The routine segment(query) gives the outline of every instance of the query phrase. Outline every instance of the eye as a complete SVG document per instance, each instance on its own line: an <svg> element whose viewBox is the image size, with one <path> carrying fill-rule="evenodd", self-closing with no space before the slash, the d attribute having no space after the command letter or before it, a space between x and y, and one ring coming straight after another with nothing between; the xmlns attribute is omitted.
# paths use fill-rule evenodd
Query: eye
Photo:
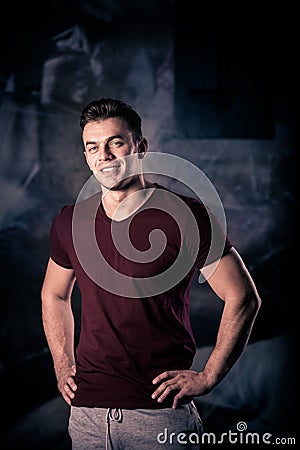
<svg viewBox="0 0 300 450"><path fill-rule="evenodd" d="M111 141L109 145L112 147L116 147L118 148L122 146L123 145L124 145L123 141L118 140L114 140L112 141Z"/></svg>
<svg viewBox="0 0 300 450"><path fill-rule="evenodd" d="M91 147L87 149L88 153L96 153L98 148L96 147Z"/></svg>

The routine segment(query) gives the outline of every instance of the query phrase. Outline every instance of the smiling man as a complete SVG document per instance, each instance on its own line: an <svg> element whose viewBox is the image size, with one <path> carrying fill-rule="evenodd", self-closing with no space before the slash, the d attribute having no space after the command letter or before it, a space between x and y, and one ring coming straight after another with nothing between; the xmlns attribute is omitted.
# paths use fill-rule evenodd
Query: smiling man
<svg viewBox="0 0 300 450"><path fill-rule="evenodd" d="M187 439L184 449L198 449L203 425L193 401L193 397L207 394L223 379L242 353L248 341L260 304L260 299L253 281L240 256L203 204L194 198L174 193L160 184L147 181L142 170L143 159L147 157L148 143L142 133L140 116L131 106L119 100L103 98L92 102L83 109L80 121L85 156L87 163L101 187L102 196L94 195L80 203L80 219L76 218L76 205L64 206L55 218L50 231L50 256L41 293L44 330L53 359L59 390L67 403L71 406L69 428L73 450L111 449L126 450L149 450L162 449L159 437L164 429L175 438L163 444L165 449L182 449L181 436L199 436L199 440ZM198 372L191 370L196 347L189 319L189 295L192 279L196 270L200 270L213 290L224 303L216 344L203 369ZM79 343L74 352L74 322L71 299L75 282L77 282L82 296L82 317ZM103 256L102 263L94 255L94 244ZM78 250L79 246L90 265L88 270ZM218 262L214 270L210 271L211 264ZM73 232L80 221L79 233ZM124 244L129 235L130 241Z"/></svg>
<svg viewBox="0 0 300 450"><path fill-rule="evenodd" d="M142 152L147 150L147 142L144 138L139 141L136 147L132 132L128 132L128 128L122 119L116 117L108 118L105 122L87 123L84 128L82 135L85 149L84 153L88 164L90 168L96 175L103 188L115 191L121 191L126 190L132 185L138 184L137 189L140 189L138 177L128 179L131 171L126 166L124 158L137 152Z"/></svg>
<svg viewBox="0 0 300 450"><path fill-rule="evenodd" d="M138 161L136 158L128 158L129 156L139 154L142 158L147 150L148 146L147 140L143 137L140 128L129 131L127 122L123 118L111 116L104 121L88 122L83 126L84 121L89 119L82 119L81 124L83 128L82 136L85 150L84 153L89 167L95 175L102 187L103 199L103 204L104 208L111 217L124 199L130 197L134 192L142 190L153 185L144 180L143 174L133 175L135 167Z"/></svg>

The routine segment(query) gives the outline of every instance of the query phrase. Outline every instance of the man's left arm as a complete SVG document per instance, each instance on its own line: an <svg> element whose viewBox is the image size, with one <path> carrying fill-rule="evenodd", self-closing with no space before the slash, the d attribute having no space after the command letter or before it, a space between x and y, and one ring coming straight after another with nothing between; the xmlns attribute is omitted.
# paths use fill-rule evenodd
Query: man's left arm
<svg viewBox="0 0 300 450"><path fill-rule="evenodd" d="M159 385L151 396L161 402L170 394L174 395L173 408L177 407L184 398L191 398L209 393L216 385L220 383L238 359L244 350L248 342L254 322L260 307L261 301L254 282L241 257L233 247L229 253L222 257L213 272L209 266L201 270L203 275L218 297L224 301L224 306L219 326L216 343L202 371L198 372L190 370L167 371L157 376L153 381L153 385Z"/></svg>

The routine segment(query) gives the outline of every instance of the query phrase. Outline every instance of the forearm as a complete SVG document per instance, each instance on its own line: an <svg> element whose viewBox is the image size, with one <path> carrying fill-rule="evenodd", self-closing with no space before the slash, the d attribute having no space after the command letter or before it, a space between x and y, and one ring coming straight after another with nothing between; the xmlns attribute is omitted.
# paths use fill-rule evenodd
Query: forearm
<svg viewBox="0 0 300 450"><path fill-rule="evenodd" d="M201 270L216 294L225 302L219 326L216 343L202 371L186 370L180 370L166 371L160 374L153 380L153 384L158 386L151 397L161 402L171 393L176 393L173 402L173 408L177 407L183 399L187 399L208 394L227 374L241 355L247 345L261 302L253 281L236 250L232 249L229 253L220 260L214 271L208 270Z"/></svg>
<svg viewBox="0 0 300 450"><path fill-rule="evenodd" d="M60 372L68 367L72 367L75 363L74 354L74 319L71 307L70 300L63 300L54 296L46 296L42 298L42 315L44 331L53 360L55 372L58 379L58 377Z"/></svg>
<svg viewBox="0 0 300 450"><path fill-rule="evenodd" d="M215 346L203 370L203 373L207 380L208 385L212 388L221 381L230 370L243 352L248 342L256 316L260 306L260 301L254 294L250 298L246 299L242 302L226 301L224 307L221 319Z"/></svg>

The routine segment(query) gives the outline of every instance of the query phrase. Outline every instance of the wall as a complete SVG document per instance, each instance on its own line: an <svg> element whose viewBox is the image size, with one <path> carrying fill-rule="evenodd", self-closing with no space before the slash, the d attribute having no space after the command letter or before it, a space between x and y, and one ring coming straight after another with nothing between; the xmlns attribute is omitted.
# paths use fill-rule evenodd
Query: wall
<svg viewBox="0 0 300 450"><path fill-rule="evenodd" d="M264 359L265 344L269 343L268 352L272 352L272 340L283 337L282 361L286 359L293 341L295 299L289 288L296 201L294 186L296 141L294 108L293 33L287 34L284 41L278 38L277 30L293 20L290 14L273 17L271 29L263 20L259 22L259 39L246 48L238 45L240 33L249 45L256 27L243 28L244 19L240 18L239 27L232 28L232 21L222 17L212 14L202 18L197 29L193 13L179 2L98 1L94 2L40 3L30 2L15 12L7 5L1 22L13 23L14 33L8 46L6 34L1 36L0 159L1 208L0 213L1 314L0 321L0 379L2 388L12 393L4 407L8 410L4 427L58 394L52 366L41 324L40 291L48 256L48 231L56 212L65 204L73 202L90 174L84 161L78 121L82 106L91 99L103 96L119 97L134 105L144 118L144 134L149 138L151 151L171 153L187 160L202 170L215 186L225 207L229 236L245 260L257 284L263 300L263 305L251 338L251 344L263 344L262 351L251 355L249 366L255 370L258 357ZM199 351L208 349L213 345L222 306L217 298L204 286L194 281L191 296L191 319ZM200 400L199 406L211 427L217 426L232 401L210 398L215 407L221 408L221 415L214 417ZM240 404L241 411L255 412L256 426L262 427L263 408L260 396L255 405ZM262 370L251 388L258 394L270 373ZM80 316L79 292L74 290L74 310L78 323ZM267 416L265 428L277 426L277 414ZM259 49L259 42L266 55L251 59L252 51ZM286 371L283 383L290 384L290 370ZM275 368L280 378L286 368L280 366ZM227 47L218 53L225 35ZM233 416L226 415L226 424L232 425ZM250 59L255 74L247 73ZM281 429L289 428L289 416ZM22 382L21 392L12 388ZM214 30L224 30L216 36ZM277 384L272 395L277 394Z"/></svg>

